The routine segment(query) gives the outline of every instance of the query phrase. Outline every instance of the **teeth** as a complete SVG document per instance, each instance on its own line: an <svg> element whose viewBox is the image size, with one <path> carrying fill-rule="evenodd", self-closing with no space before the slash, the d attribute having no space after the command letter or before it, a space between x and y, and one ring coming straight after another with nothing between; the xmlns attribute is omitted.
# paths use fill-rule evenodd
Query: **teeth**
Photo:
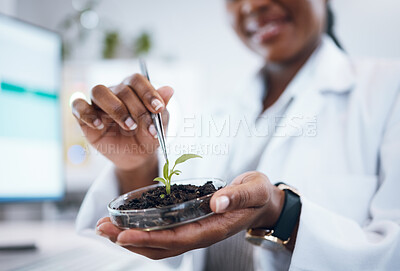
<svg viewBox="0 0 400 271"><path fill-rule="evenodd" d="M275 22L275 21L267 24L260 28L255 32L254 37L257 41L261 41L263 36L267 34L274 34L278 29L279 22Z"/></svg>
<svg viewBox="0 0 400 271"><path fill-rule="evenodd" d="M259 28L259 26L257 22L255 21L250 21L247 25L247 31L252 32L256 32Z"/></svg>
<svg viewBox="0 0 400 271"><path fill-rule="evenodd" d="M265 33L271 32L275 30L276 30L276 29L278 25L278 23L276 22L273 22L269 23L261 28L259 31Z"/></svg>
<svg viewBox="0 0 400 271"><path fill-rule="evenodd" d="M248 21L246 25L246 30L250 33L254 33L267 26L271 24L279 24L284 22L284 20L282 19L273 19L275 20L270 20L266 22L262 25L260 25L257 21L253 20Z"/></svg>

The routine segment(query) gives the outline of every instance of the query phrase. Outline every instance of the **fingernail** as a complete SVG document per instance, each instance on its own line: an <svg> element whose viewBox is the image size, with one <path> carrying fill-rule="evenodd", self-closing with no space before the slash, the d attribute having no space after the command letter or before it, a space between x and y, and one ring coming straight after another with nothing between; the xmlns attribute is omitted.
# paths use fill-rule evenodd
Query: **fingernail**
<svg viewBox="0 0 400 271"><path fill-rule="evenodd" d="M101 224L97 226L96 229L96 233L99 232L101 232L101 228L102 224Z"/></svg>
<svg viewBox="0 0 400 271"><path fill-rule="evenodd" d="M96 224L96 229L100 224L101 226L100 222L101 222L103 218L102 218L98 220Z"/></svg>
<svg viewBox="0 0 400 271"><path fill-rule="evenodd" d="M117 244L117 245L125 247L125 246L134 247L138 247L140 246L130 243L122 243L118 241L116 241L115 244Z"/></svg>
<svg viewBox="0 0 400 271"><path fill-rule="evenodd" d="M72 110L73 115L77 118L80 119L80 115L78 111L74 110Z"/></svg>
<svg viewBox="0 0 400 271"><path fill-rule="evenodd" d="M216 199L216 213L221 213L225 211L229 205L229 198L226 196L221 196Z"/></svg>
<svg viewBox="0 0 400 271"><path fill-rule="evenodd" d="M126 126L131 130L133 130L137 128L137 125L131 117L128 117L125 121Z"/></svg>
<svg viewBox="0 0 400 271"><path fill-rule="evenodd" d="M100 229L100 227L96 227L96 229L95 233L100 236L105 237L109 237L103 233Z"/></svg>
<svg viewBox="0 0 400 271"><path fill-rule="evenodd" d="M155 126L152 124L151 124L148 129L150 134L155 138L157 137L157 132Z"/></svg>
<svg viewBox="0 0 400 271"><path fill-rule="evenodd" d="M156 111L162 108L163 106L162 102L161 101L157 99L153 99L151 103L152 106Z"/></svg>
<svg viewBox="0 0 400 271"><path fill-rule="evenodd" d="M93 120L93 125L99 130L103 129L104 127L104 125L98 117L94 122Z"/></svg>

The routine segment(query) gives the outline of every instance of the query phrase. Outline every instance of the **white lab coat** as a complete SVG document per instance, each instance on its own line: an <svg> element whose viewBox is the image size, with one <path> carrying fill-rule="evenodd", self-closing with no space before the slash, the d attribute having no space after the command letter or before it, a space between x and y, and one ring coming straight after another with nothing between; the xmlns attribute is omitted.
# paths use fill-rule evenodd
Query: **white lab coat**
<svg viewBox="0 0 400 271"><path fill-rule="evenodd" d="M400 70L400 65L383 61L352 60L335 46L329 38L324 37L323 42L288 87L274 106L258 118L261 110L262 87L259 79L254 79L240 96L231 97L222 103L212 119L214 124L229 117L230 125L239 119L243 120L240 125L247 129L231 129L226 135L222 129L195 138L199 145L208 142L213 146L227 144L230 148L217 151L183 169L187 177L210 175L231 180L234 176L249 170L257 170L266 174L273 183L282 181L297 188L301 192L302 207L296 244L294 252L274 252L259 248L253 250L256 270L400 270ZM106 204L118 194L117 183L112 170L108 169L96 181L88 192L77 220L77 230L89 229L93 231L96 220L107 215ZM172 265L178 269L181 259L190 255L193 259L193 270L203 270L204 249L199 249L171 259ZM271 115L279 120L273 131L269 130L267 135L260 132L259 127L270 127ZM177 138L181 147L186 138Z"/></svg>

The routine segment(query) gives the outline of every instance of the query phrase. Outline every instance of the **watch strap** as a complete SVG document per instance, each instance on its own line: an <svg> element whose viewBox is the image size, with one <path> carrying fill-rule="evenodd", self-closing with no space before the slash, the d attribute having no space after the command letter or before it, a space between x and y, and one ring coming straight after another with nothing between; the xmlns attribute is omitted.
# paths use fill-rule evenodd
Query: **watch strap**
<svg viewBox="0 0 400 271"><path fill-rule="evenodd" d="M300 196L294 192L289 189L283 189L285 195L284 204L280 215L273 229L274 232L273 235L283 241L288 240L292 234L295 227L299 218L301 209L301 205ZM278 183L274 186L278 186L285 183Z"/></svg>

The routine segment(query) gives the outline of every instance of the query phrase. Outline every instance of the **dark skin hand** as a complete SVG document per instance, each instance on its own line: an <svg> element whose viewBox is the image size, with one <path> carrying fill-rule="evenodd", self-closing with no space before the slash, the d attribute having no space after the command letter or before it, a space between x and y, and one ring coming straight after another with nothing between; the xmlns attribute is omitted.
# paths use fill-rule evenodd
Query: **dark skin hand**
<svg viewBox="0 0 400 271"><path fill-rule="evenodd" d="M73 100L72 111L89 143L114 163L116 174L119 178L121 194L145 186L153 184L153 180L158 174L156 149L159 145L155 133L155 129L149 112L162 113L164 125L168 123L168 112L165 108L173 94L172 87L163 87L157 90L141 74L134 74L116 86L108 87L101 85L95 86L91 92L91 104L82 99ZM136 176L136 182L132 182L132 176Z"/></svg>
<svg viewBox="0 0 400 271"><path fill-rule="evenodd" d="M248 172L239 176L228 186L216 192L213 196L210 203L211 209L217 214L207 218L175 228L158 231L146 232L132 229L128 230L122 230L112 224L109 217L102 218L97 222L96 233L107 238L121 246L133 252L147 257L153 259L161 259L169 257L176 256L188 251L199 248L207 247L213 244L248 228L267 227L272 227L278 218L283 205L284 193L273 185L264 174L257 172ZM225 196L229 199L229 203L226 207L217 201Z"/></svg>

